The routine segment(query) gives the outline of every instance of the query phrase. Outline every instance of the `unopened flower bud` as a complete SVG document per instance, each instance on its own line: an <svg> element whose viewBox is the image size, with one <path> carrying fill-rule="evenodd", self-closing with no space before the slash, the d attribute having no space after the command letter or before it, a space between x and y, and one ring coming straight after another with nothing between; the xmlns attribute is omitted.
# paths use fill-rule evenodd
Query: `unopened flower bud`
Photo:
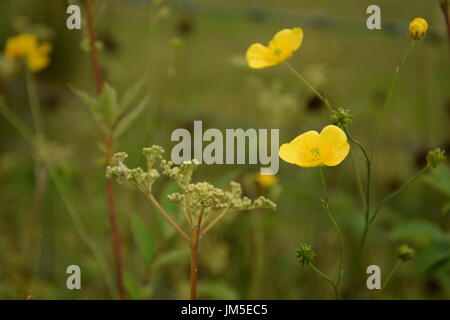
<svg viewBox="0 0 450 320"><path fill-rule="evenodd" d="M414 40L422 40L425 35L428 29L428 23L425 19L421 18L415 18L415 19L411 21L409 25L408 32L409 37L413 39Z"/></svg>
<svg viewBox="0 0 450 320"><path fill-rule="evenodd" d="M330 116L330 120L332 124L337 126L341 128L345 128L352 122L353 118L354 117L350 114L350 110L339 107L337 110L333 110Z"/></svg>
<svg viewBox="0 0 450 320"><path fill-rule="evenodd" d="M434 169L437 167L442 163L446 161L446 158L445 151L442 150L438 148L435 149L430 151L429 151L427 155L427 163L430 168Z"/></svg>
<svg viewBox="0 0 450 320"><path fill-rule="evenodd" d="M413 259L415 254L415 251L407 245L405 244L398 248L396 254L398 259L399 259L403 262L405 262Z"/></svg>
<svg viewBox="0 0 450 320"><path fill-rule="evenodd" d="M304 244L302 244L297 250L297 257L299 261L302 265L309 265L313 263L314 263L316 255L314 251L312 250L310 245Z"/></svg>

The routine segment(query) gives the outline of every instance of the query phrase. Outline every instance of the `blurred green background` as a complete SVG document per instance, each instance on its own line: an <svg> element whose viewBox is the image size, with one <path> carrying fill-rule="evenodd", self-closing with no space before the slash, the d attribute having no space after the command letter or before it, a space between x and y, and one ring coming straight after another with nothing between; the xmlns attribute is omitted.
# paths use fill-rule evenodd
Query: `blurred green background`
<svg viewBox="0 0 450 320"><path fill-rule="evenodd" d="M319 130L328 123L329 112L283 65L256 71L246 67L245 53L249 45L256 42L267 43L278 30L300 26L304 31L304 43L289 62L329 97L333 105L350 108L354 116L352 132L364 145L372 146L375 136L375 125L384 102L393 72L410 44L406 32L409 21L418 16L426 18L431 26L427 37L414 50L401 71L398 88L387 118L374 168L373 200L380 200L424 165L427 150L440 146L450 152L450 64L445 22L438 1L316 0L249 1L245 0L174 1L96 0L94 6L101 69L105 79L121 93L145 76L145 88L140 95L150 97L148 107L114 150L128 152L130 165L143 165L142 147L158 144L171 151L170 133L177 128L192 128L194 120L202 120L204 128L280 128L280 145L307 130ZM85 22L81 31L70 31L65 27L67 2L58 0L1 0L0 5L0 40L3 48L7 38L22 32L31 32L52 43L54 50L50 67L36 75L37 85L54 166L92 242L100 249L103 270L80 234L48 175L36 165L34 152L9 122L0 116L0 299L21 299L30 295L37 299L117 299L110 227L108 217L100 138L88 110L70 89L69 85L95 94L94 78L89 54L86 50L87 30ZM258 188L253 178L260 166L202 165L193 180L205 180L218 185L231 179L241 182L248 197L265 194L279 205L277 210L233 214L205 238L200 249L199 298L218 299L326 299L334 297L332 289L310 269L299 264L294 251L303 242L310 243L317 254L317 266L333 275L339 260L338 240L320 204L320 183L318 170L300 168L280 161L278 183L270 188ZM448 163L422 178L384 208L370 233L363 257L363 266L378 264L385 276L395 262L395 249L404 242L416 249L416 258L400 267L389 286L378 297L384 299L450 299L450 171ZM164 223L142 195L130 188L114 185L119 229L122 241L127 297L135 299L180 299L189 297L189 249ZM351 271L363 225L363 207L358 194L350 156L340 166L326 170L330 191L330 203L336 219L343 229L347 248L343 292L346 297L369 298L372 294L366 287L365 267L354 278ZM31 125L24 72L11 73L2 60L0 91L9 107ZM369 31L366 27L366 8L372 4L380 5L382 12L382 30ZM181 221L176 208L164 198L174 187L166 178L157 184L155 193L165 208ZM66 267L73 264L80 265L82 272L82 290L66 289ZM362 173L364 169L360 152L355 152Z"/></svg>

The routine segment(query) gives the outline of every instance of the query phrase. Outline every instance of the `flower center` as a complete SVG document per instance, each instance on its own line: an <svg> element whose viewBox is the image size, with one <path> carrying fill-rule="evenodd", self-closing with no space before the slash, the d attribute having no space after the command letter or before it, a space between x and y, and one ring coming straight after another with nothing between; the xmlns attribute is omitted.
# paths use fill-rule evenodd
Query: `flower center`
<svg viewBox="0 0 450 320"><path fill-rule="evenodd" d="M316 160L320 157L321 151L318 147L313 147L310 151L314 159Z"/></svg>
<svg viewBox="0 0 450 320"><path fill-rule="evenodd" d="M276 48L274 53L276 54L274 55L281 55L282 54L282 50L278 48Z"/></svg>

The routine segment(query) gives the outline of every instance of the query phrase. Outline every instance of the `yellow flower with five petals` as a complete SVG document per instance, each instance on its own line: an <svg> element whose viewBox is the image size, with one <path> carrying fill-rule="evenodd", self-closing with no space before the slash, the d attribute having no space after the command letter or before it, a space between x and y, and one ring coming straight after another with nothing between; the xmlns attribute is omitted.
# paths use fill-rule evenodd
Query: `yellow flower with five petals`
<svg viewBox="0 0 450 320"><path fill-rule="evenodd" d="M267 47L259 43L253 44L248 48L246 55L247 62L251 68L260 69L280 64L292 56L293 53L301 46L303 39L303 30L300 28L295 28L291 29L284 29L278 32L269 43Z"/></svg>
<svg viewBox="0 0 450 320"><path fill-rule="evenodd" d="M334 125L328 125L319 133L313 130L303 133L290 142L285 144L281 145L279 152L280 158L285 161L303 167L332 166L336 166L344 160L348 154L350 149L350 145L347 141L347 137L344 131L340 128Z"/></svg>

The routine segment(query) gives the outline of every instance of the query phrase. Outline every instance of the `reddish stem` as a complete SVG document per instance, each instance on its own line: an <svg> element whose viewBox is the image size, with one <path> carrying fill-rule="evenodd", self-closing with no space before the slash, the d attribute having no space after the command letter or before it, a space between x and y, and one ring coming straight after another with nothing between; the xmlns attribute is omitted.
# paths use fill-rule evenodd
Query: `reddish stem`
<svg viewBox="0 0 450 320"><path fill-rule="evenodd" d="M103 82L96 48L96 39L94 25L93 9L91 0L86 0L85 2L87 13L87 18L88 30L90 45L91 59L95 77L96 89L98 94L101 94L103 87Z"/></svg>
<svg viewBox="0 0 450 320"><path fill-rule="evenodd" d="M120 234L117 227L115 207L113 187L113 183L112 180L106 180L107 197L108 203L109 220L111 227L113 242L113 248L119 294L121 300L125 300L125 288L123 280L123 269ZM99 61L95 44L96 40L95 35L92 0L85 0L87 15L88 30L90 45L91 58L95 79L96 89L99 96L102 92L103 86L103 80L99 64ZM113 139L111 134L105 138L105 156L106 164L109 164L112 156L113 148Z"/></svg>
<svg viewBox="0 0 450 320"><path fill-rule="evenodd" d="M198 271L198 256L200 236L202 220L202 216L199 217L197 226L192 235L191 242L191 283L190 296L191 300L197 300L197 293Z"/></svg>
<svg viewBox="0 0 450 320"><path fill-rule="evenodd" d="M107 179L106 181L109 217L113 239L113 247L117 278L119 292L119 296L121 300L125 300L125 288L123 278L123 267L121 247L121 241L119 232L117 227L114 196L113 188L113 184L112 180ZM113 146L111 137L108 137L106 144L106 159L108 164L110 160L112 153Z"/></svg>
<svg viewBox="0 0 450 320"><path fill-rule="evenodd" d="M443 13L447 28L447 33L449 45L449 51L450 49L450 16L448 6L448 0L441 0L440 5L441 8Z"/></svg>

